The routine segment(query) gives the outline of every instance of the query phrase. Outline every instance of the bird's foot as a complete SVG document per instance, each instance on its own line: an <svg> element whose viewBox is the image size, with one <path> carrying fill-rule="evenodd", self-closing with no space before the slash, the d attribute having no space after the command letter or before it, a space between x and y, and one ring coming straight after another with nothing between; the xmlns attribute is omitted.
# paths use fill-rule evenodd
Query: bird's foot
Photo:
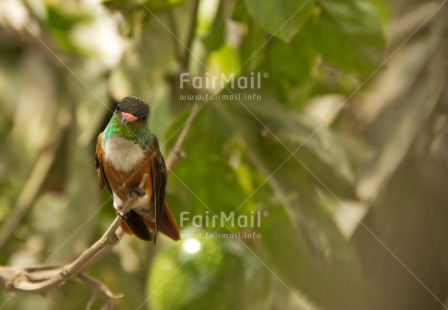
<svg viewBox="0 0 448 310"><path fill-rule="evenodd" d="M130 212L124 213L119 211L118 214L120 218L124 221L126 221L128 218L130 214Z"/></svg>
<svg viewBox="0 0 448 310"><path fill-rule="evenodd" d="M134 186L130 191L130 193L129 195L131 199L134 199L138 197L143 197L147 194L146 193L143 189L138 186Z"/></svg>
<svg viewBox="0 0 448 310"><path fill-rule="evenodd" d="M139 185L138 186L134 186L130 191L129 196L131 199L134 199L138 197L143 197L147 194L146 193L144 189L145 184L149 176L148 174L144 174L144 175Z"/></svg>

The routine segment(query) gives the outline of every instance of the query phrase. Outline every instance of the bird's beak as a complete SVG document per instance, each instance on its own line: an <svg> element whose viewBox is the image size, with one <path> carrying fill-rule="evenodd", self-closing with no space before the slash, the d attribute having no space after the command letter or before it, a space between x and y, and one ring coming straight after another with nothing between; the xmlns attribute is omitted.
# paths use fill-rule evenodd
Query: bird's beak
<svg viewBox="0 0 448 310"><path fill-rule="evenodd" d="M122 117L121 125L123 126L128 123L137 120L137 117L136 117L130 113L123 112L121 113Z"/></svg>

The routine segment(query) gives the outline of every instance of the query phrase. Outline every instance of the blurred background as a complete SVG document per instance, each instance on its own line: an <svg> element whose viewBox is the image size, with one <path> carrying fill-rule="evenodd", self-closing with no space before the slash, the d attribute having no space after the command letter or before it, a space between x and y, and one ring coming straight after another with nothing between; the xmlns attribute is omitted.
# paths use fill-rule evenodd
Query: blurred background
<svg viewBox="0 0 448 310"><path fill-rule="evenodd" d="M206 0L1 0L0 11L0 264L12 266L59 265L69 263L100 237L115 217L109 193L99 189L95 170L94 151L97 135L104 129L118 100L131 94L141 97L151 104L150 129L158 136L165 158L174 145L194 104L200 109L182 147L186 155L169 175L167 202L179 223L180 212L188 211L190 216L233 212L237 215L263 214L260 227L182 227L183 240L175 242L161 236L156 246L126 235L112 251L90 267L88 273L125 297L113 301L117 309L448 309L448 163L447 10L446 1L364 0ZM74 279L45 297L0 292L0 309L85 309L93 290ZM180 86L180 73L211 80L222 73L236 77L260 75L260 88L249 89L234 86L194 88L190 82ZM223 236L240 232L240 238L212 238L206 233ZM100 310L104 300L98 299L90 306Z"/></svg>

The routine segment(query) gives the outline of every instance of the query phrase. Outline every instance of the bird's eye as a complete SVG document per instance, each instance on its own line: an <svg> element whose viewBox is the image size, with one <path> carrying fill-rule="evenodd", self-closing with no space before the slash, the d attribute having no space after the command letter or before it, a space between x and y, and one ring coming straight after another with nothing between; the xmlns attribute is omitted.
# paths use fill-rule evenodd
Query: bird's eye
<svg viewBox="0 0 448 310"><path fill-rule="evenodd" d="M120 107L118 105L116 108L117 113L118 112L120 111Z"/></svg>

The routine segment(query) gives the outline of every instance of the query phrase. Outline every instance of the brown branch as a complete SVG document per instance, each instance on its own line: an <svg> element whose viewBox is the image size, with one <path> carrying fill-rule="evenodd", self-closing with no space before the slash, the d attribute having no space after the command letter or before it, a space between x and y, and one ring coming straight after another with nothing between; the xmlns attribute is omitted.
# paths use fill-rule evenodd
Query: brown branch
<svg viewBox="0 0 448 310"><path fill-rule="evenodd" d="M82 271L87 263L96 255L106 248L110 248L118 242L119 240L115 232L123 220L119 216L118 215L100 239L96 242L86 251L73 262L65 267L64 268L63 273L65 274L65 278L70 278L74 276L78 272Z"/></svg>
<svg viewBox="0 0 448 310"><path fill-rule="evenodd" d="M98 281L83 273L90 260L102 251L109 249L119 241L115 231L123 220L117 216L102 237L93 245L73 262L63 267L49 266L25 268L19 267L0 267L0 286L8 291L46 295L54 289L62 285L67 281L74 278L78 278L82 281L90 285L95 287L96 291L90 302L97 298L99 293L106 298L105 308L110 310L112 305L111 299L120 297L113 294L105 285Z"/></svg>
<svg viewBox="0 0 448 310"><path fill-rule="evenodd" d="M112 299L116 299L121 298L124 296L122 295L114 295L107 286L106 286L101 282L83 273L81 273L78 277L79 279L88 285L89 285L95 288L94 294L92 296L86 308L90 310L92 306L94 301L99 298L99 294L103 295L106 299L104 307L101 309L105 309L108 310L113 308L112 303Z"/></svg>
<svg viewBox="0 0 448 310"><path fill-rule="evenodd" d="M42 287L50 282L57 287L65 283L54 281L59 277L62 272L63 268L55 266L49 267L44 266L42 267L27 268L17 267L0 267L0 285L7 291L27 293L38 293L45 296L47 294L53 289L50 285L44 290L39 292L30 290L30 288L34 288L40 286ZM90 301L89 306L96 299L102 295L106 299L104 309L112 309L112 299L122 298L122 295L114 295L109 288L99 281L83 273L79 273L77 276L81 281L95 288L95 292Z"/></svg>
<svg viewBox="0 0 448 310"><path fill-rule="evenodd" d="M73 262L61 268L57 269L51 270L48 275L39 281L36 281L37 279L35 275L30 275L33 273L39 273L43 271L48 272L45 268L29 268L25 269L13 267L1 267L0 274L0 284L5 283L5 289L14 291L41 294L45 295L68 280L79 276L84 270L85 264L105 247L108 247L118 242L118 238L115 234L115 231L121 223L121 218L117 216L113 223L99 240ZM2 276L1 271L6 272L7 268L11 268L15 271L13 278L6 279L2 282Z"/></svg>

